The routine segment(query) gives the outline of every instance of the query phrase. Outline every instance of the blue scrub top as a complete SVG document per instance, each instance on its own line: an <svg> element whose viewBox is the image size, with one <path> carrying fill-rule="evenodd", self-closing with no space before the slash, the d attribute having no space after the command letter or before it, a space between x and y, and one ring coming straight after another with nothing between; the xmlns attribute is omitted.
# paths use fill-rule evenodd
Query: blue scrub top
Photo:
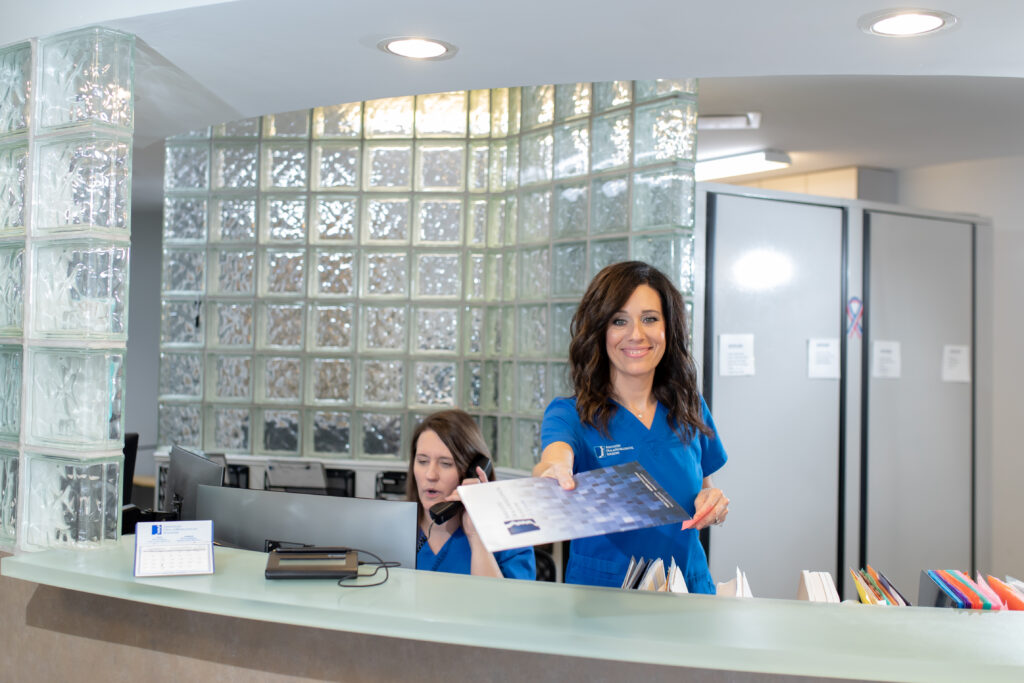
<svg viewBox="0 0 1024 683"><path fill-rule="evenodd" d="M471 546L461 525L449 538L436 555L425 541L417 554L416 569L463 574L471 574ZM505 578L535 580L536 576L535 555L532 547L495 552L494 556ZM423 536L422 529L418 529L418 538Z"/></svg>
<svg viewBox="0 0 1024 683"><path fill-rule="evenodd" d="M716 433L712 439L698 432L686 444L669 425L665 408L659 402L650 430L626 408L617 407L609 422L608 437L592 426L581 424L574 398L555 398L546 409L542 425L543 448L554 442L568 442L574 453L573 474L632 461L638 461L672 497L691 514L695 514L694 501L702 487L703 479L719 469L728 460L707 407L701 398L703 421ZM673 557L682 571L689 591L695 593L715 593L715 588L696 529L681 530L679 523L631 531L572 540L566 574L566 583L620 587L631 557L651 559L661 557L667 567Z"/></svg>

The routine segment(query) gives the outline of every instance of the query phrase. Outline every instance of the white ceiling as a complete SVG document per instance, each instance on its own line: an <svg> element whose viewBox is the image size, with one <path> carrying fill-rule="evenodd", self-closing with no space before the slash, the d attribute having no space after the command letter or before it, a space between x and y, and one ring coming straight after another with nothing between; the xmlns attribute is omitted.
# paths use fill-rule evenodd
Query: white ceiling
<svg viewBox="0 0 1024 683"><path fill-rule="evenodd" d="M898 5L868 0L629 0L521 0L515 4L470 0L290 0L240 0L213 3L200 0L107 0L100 4L75 0L0 0L0 45L92 24L103 24L134 33L140 40L136 71L136 144L134 194L137 205L155 206L161 194L162 137L229 119L379 97L449 90L565 82L699 76L702 114L761 111L761 130L736 132L705 131L699 135L699 157L770 147L791 153L795 173L854 165L896 169L973 159L1024 154L1024 137L1018 130L1024 103L1024 3L1016 0L946 0L932 8L954 13L961 20L952 30L916 39L885 39L864 34L856 27L859 16ZM455 59L415 63L386 55L373 47L383 37L414 34L438 37L460 47Z"/></svg>

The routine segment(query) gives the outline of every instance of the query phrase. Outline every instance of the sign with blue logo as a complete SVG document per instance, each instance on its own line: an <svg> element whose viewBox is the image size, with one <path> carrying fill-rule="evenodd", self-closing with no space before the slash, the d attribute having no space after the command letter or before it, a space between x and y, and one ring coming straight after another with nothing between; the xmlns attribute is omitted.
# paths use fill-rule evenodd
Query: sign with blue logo
<svg viewBox="0 0 1024 683"><path fill-rule="evenodd" d="M213 534L213 523L209 520L173 521L157 523L140 523L136 525L134 576L139 577L164 576L214 573Z"/></svg>

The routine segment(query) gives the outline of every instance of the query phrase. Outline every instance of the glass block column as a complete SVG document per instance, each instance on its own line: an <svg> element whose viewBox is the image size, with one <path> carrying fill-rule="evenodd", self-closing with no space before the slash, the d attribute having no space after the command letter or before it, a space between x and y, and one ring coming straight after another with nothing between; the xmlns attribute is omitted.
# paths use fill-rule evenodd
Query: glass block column
<svg viewBox="0 0 1024 683"><path fill-rule="evenodd" d="M0 401L0 542L27 550L57 547L94 548L117 539L119 531L123 434L124 374L127 316L131 151L133 124L133 37L99 27L39 39L0 51L0 190L0 382L18 388Z"/></svg>
<svg viewBox="0 0 1024 683"><path fill-rule="evenodd" d="M13 548L18 535L20 477L21 467L20 448L24 352L24 327L26 228L30 204L28 198L30 95L33 64L33 45L27 42L0 49L0 388L0 521L0 547Z"/></svg>
<svg viewBox="0 0 1024 683"><path fill-rule="evenodd" d="M241 455L403 460L415 422L430 411L457 406L476 414L500 466L528 470L540 455L540 416L551 397L569 393L566 377L569 320L590 278L604 265L635 257L664 270L687 295L692 293L693 168L696 126L696 81L685 79L568 84L439 93L336 105L222 124L169 139L166 154L159 443Z"/></svg>

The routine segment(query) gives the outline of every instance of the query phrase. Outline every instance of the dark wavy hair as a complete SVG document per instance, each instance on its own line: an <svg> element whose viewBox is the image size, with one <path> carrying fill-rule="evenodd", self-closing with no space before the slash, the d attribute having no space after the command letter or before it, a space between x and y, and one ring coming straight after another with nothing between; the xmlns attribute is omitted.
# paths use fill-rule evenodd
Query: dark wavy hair
<svg viewBox="0 0 1024 683"><path fill-rule="evenodd" d="M659 293L664 319L666 336L665 352L655 371L652 394L667 409L669 423L684 441L688 441L698 431L710 437L714 434L703 422L695 363L687 347L688 335L683 297L667 277L657 269L641 261L628 261L607 266L598 273L590 284L573 317L570 329L572 337L569 350L570 371L578 413L582 422L598 429L607 436L609 422L617 406L612 400L610 364L606 348L606 333L615 314L620 311L639 286L647 285Z"/></svg>
<svg viewBox="0 0 1024 683"><path fill-rule="evenodd" d="M464 411L457 409L451 409L429 414L415 429L412 435L407 476L407 485L406 500L420 503L414 472L414 466L418 440L425 431L434 431L452 455L457 469L460 473L460 479L478 454L492 458L479 427L473 417ZM493 467L489 478L492 482L495 478ZM419 510L422 514L422 504Z"/></svg>

